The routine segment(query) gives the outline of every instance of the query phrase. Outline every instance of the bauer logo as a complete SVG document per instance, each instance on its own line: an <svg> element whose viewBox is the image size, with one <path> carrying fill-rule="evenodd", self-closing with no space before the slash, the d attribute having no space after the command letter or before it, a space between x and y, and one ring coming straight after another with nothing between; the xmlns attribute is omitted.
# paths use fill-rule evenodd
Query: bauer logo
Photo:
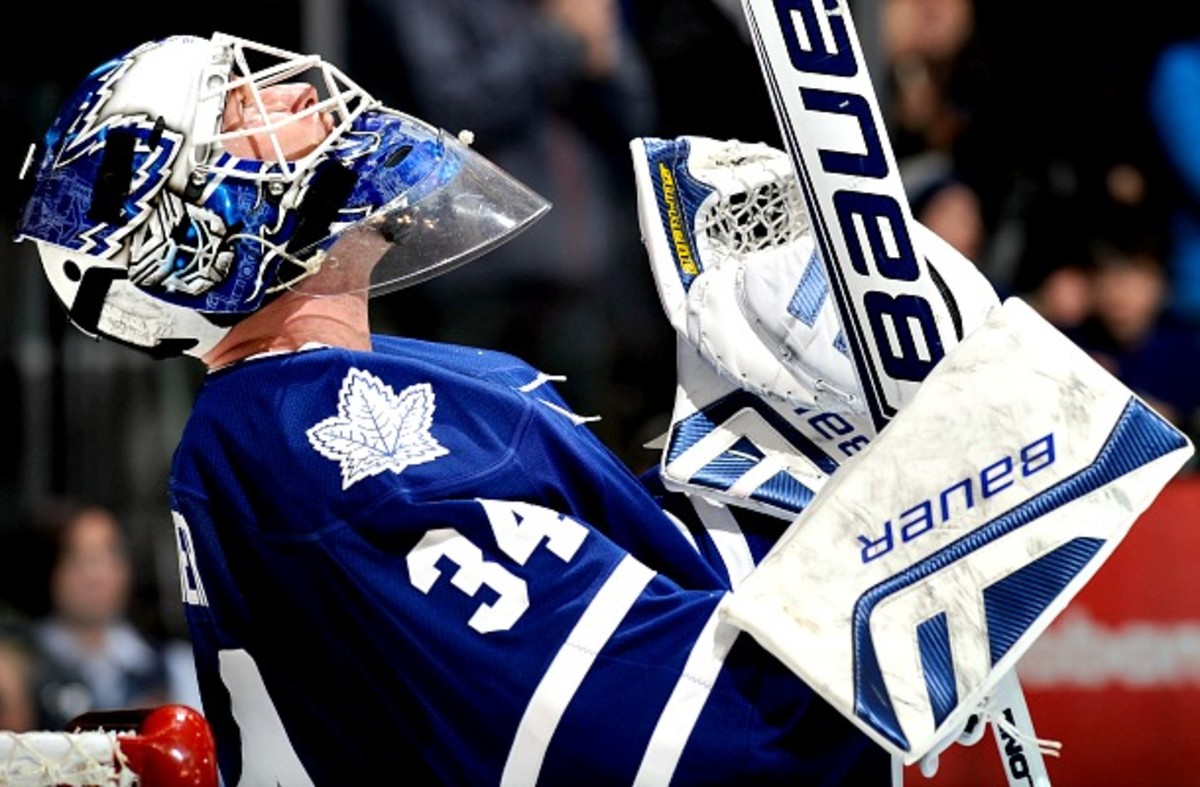
<svg viewBox="0 0 1200 787"><path fill-rule="evenodd" d="M883 428L958 338L946 332L953 330L943 300L910 236L910 210L852 22L842 0L774 0L772 18L752 22L784 136L798 170L821 253L825 259L858 376L876 427Z"/></svg>
<svg viewBox="0 0 1200 787"><path fill-rule="evenodd" d="M665 163L659 162L658 173L663 207L667 220L667 225L670 236L670 241L679 268L689 279L698 275L700 271L693 254L679 202L679 195L674 175Z"/></svg>
<svg viewBox="0 0 1200 787"><path fill-rule="evenodd" d="M955 481L941 490L938 495L923 500L883 524L882 535L874 539L861 534L857 538L861 545L861 560L865 565L891 552L898 543L908 543L931 531L937 524L946 523L956 512L961 513L1013 487L1017 478L1027 478L1053 465L1056 459L1054 436L1050 433L1024 446L1015 455L1004 456L985 466L975 475Z"/></svg>

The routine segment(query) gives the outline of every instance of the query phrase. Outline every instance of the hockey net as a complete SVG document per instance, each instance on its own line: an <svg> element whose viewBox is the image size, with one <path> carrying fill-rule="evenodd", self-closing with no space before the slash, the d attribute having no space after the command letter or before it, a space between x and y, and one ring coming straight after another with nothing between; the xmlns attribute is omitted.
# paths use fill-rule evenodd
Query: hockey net
<svg viewBox="0 0 1200 787"><path fill-rule="evenodd" d="M218 787L214 740L207 722L198 711L183 705L166 705L154 708L86 713L71 721L64 731L0 732L0 787Z"/></svg>

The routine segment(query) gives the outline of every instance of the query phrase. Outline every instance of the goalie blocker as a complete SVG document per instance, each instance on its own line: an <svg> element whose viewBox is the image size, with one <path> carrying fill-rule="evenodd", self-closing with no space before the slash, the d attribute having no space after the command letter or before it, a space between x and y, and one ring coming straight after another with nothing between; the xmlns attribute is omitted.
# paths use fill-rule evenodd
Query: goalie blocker
<svg viewBox="0 0 1200 787"><path fill-rule="evenodd" d="M1011 298L936 366L915 397L879 436L826 484L724 606L722 616L760 642L881 745L910 765L964 724L1038 636L1107 559L1140 514L1194 451L1189 440L1022 301Z"/></svg>

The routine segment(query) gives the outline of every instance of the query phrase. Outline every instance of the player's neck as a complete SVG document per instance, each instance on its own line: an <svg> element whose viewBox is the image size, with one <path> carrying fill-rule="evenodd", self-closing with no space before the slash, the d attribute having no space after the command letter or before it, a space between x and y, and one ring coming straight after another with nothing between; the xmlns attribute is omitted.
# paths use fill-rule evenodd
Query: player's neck
<svg viewBox="0 0 1200 787"><path fill-rule="evenodd" d="M288 292L266 307L237 324L202 360L210 370L230 365L253 355L269 352L293 351L312 343L369 351L371 345L366 294L358 293L315 297Z"/></svg>

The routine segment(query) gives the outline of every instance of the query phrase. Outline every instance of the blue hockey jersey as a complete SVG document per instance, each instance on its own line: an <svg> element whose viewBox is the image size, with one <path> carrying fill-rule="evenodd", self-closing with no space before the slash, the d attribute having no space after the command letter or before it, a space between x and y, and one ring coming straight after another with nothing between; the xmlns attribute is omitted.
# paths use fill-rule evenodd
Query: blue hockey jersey
<svg viewBox="0 0 1200 787"><path fill-rule="evenodd" d="M372 353L324 347L251 359L207 375L175 455L169 491L180 549L183 593L206 715L213 726L226 785L509 784L884 784L889 780L888 756L750 639L719 622L717 608L733 579L729 548L706 535L702 522L621 464L570 410L543 374L507 354L376 335ZM765 520L738 532L742 554L759 558L783 523Z"/></svg>

